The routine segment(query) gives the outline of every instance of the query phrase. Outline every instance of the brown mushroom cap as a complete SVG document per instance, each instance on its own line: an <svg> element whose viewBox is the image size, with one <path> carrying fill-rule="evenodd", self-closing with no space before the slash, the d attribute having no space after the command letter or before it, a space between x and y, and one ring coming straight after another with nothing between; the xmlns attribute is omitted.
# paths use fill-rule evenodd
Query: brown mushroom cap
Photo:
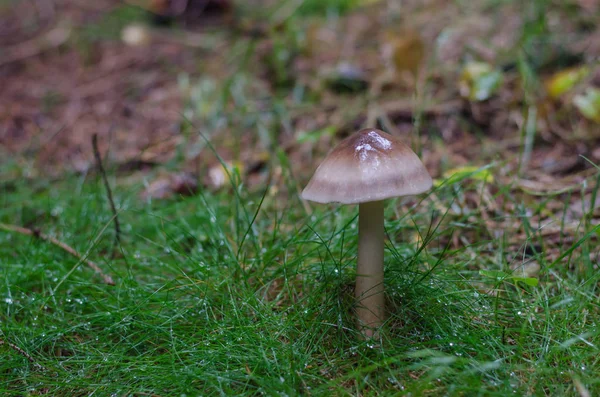
<svg viewBox="0 0 600 397"><path fill-rule="evenodd" d="M380 130L370 128L361 130L339 143L328 155L320 165L302 193L302 199L323 203L337 202L347 204L376 201L394 197L419 194L430 189L432 185L432 179L425 167L414 152L397 138Z"/></svg>

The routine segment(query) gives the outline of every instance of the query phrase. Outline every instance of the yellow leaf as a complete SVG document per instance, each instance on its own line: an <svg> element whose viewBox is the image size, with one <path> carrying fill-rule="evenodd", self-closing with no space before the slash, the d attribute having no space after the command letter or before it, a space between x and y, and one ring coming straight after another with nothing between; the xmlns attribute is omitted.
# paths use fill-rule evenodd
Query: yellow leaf
<svg viewBox="0 0 600 397"><path fill-rule="evenodd" d="M569 91L588 75L589 69L585 66L580 67L574 67L556 73L547 79L544 84L549 96L553 99L557 99Z"/></svg>

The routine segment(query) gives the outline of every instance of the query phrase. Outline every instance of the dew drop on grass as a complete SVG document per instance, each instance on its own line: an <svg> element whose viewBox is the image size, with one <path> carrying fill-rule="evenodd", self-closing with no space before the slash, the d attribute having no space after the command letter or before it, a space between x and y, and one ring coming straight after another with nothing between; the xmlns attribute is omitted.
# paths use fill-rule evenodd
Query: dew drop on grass
<svg viewBox="0 0 600 397"><path fill-rule="evenodd" d="M13 304L13 300L10 298L6 298L4 299L5 303L6 303L10 305L11 304Z"/></svg>
<svg viewBox="0 0 600 397"><path fill-rule="evenodd" d="M213 216L210 217L210 222L214 224L215 222L216 224L216 218Z"/></svg>

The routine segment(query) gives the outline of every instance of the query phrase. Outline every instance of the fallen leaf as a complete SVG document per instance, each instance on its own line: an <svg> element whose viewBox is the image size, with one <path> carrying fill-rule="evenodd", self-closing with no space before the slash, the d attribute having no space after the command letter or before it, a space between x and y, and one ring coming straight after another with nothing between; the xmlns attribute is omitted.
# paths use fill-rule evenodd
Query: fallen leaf
<svg viewBox="0 0 600 397"><path fill-rule="evenodd" d="M498 90L502 84L503 80L503 76L501 71L493 68L490 64L482 62L469 62L464 67L459 82L459 89L462 96L472 101L485 101L494 95Z"/></svg>
<svg viewBox="0 0 600 397"><path fill-rule="evenodd" d="M556 73L547 79L544 84L549 96L553 99L558 99L564 94L568 92L573 88L588 75L589 71L587 67L584 66L580 67L574 67Z"/></svg>
<svg viewBox="0 0 600 397"><path fill-rule="evenodd" d="M582 114L587 118L597 123L600 123L600 89L590 87L586 90L584 94L575 96L573 103Z"/></svg>
<svg viewBox="0 0 600 397"><path fill-rule="evenodd" d="M424 59L425 51L425 46L418 32L410 31L395 32L389 31L384 34L382 47L383 57L397 73L410 72L414 78L416 77Z"/></svg>
<svg viewBox="0 0 600 397"><path fill-rule="evenodd" d="M218 189L230 183L233 177L235 181L235 176L243 173L244 169L243 165L238 162L232 163L228 163L222 164L220 163L212 167L208 171L208 181L209 185L216 189Z"/></svg>
<svg viewBox="0 0 600 397"><path fill-rule="evenodd" d="M196 194L198 187L197 178L188 173L179 173L175 174L170 174L159 178L150 183L142 193L142 198L146 200L151 199L166 199L175 196L175 195L188 196Z"/></svg>

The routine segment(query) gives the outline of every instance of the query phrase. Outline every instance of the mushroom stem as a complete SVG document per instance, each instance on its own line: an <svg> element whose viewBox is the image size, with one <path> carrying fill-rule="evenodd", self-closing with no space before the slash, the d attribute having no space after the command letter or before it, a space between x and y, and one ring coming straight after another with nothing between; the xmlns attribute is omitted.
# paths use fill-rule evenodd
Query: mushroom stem
<svg viewBox="0 0 600 397"><path fill-rule="evenodd" d="M358 326L366 337L370 338L377 335L377 330L382 324L384 317L385 307L383 277L384 233L384 208L383 201L359 203L359 232L357 272L355 294L357 301L357 308Z"/></svg>

